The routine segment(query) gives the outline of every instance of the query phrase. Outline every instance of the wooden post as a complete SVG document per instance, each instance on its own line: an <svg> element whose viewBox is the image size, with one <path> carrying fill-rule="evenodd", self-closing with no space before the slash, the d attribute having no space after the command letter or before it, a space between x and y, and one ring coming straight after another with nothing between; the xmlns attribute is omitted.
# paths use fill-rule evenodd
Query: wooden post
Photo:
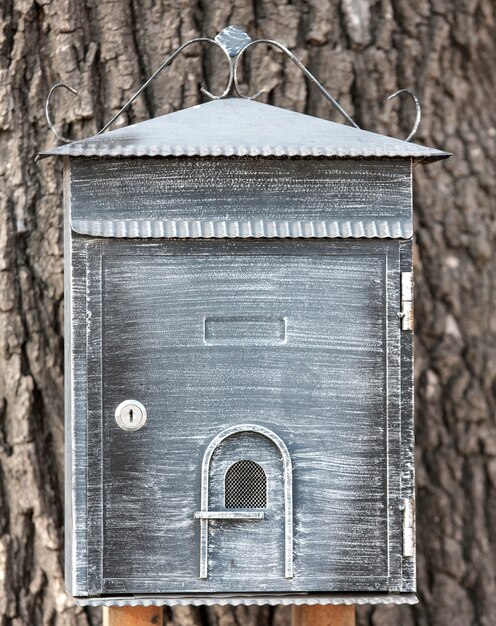
<svg viewBox="0 0 496 626"><path fill-rule="evenodd" d="M355 615L355 607L347 605L301 605L292 607L292 626L356 626ZM103 626L163 626L163 613L161 607L104 607Z"/></svg>
<svg viewBox="0 0 496 626"><path fill-rule="evenodd" d="M356 626L355 615L355 605L299 605L292 607L292 626Z"/></svg>
<svg viewBox="0 0 496 626"><path fill-rule="evenodd" d="M103 626L163 626L163 612L162 607L148 606L138 606L136 607L128 606L122 607L104 607L103 616Z"/></svg>

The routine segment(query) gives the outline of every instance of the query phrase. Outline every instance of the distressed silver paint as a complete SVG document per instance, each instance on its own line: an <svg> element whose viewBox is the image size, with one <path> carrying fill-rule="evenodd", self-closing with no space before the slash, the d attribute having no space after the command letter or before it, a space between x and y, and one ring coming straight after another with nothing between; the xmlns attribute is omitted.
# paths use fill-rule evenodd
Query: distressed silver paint
<svg viewBox="0 0 496 626"><path fill-rule="evenodd" d="M407 160L394 160L385 168L381 161L353 160L296 159L292 160L240 158L226 159L72 159L72 227L77 232L94 236L132 238L226 238L336 238L410 238L412 234L411 162Z"/></svg>
<svg viewBox="0 0 496 626"><path fill-rule="evenodd" d="M414 320L413 295L413 273L410 271L401 273L401 308L402 330L413 330Z"/></svg>
<svg viewBox="0 0 496 626"><path fill-rule="evenodd" d="M156 400L149 394L161 392L158 382L161 378L169 381L163 391L163 397L166 404L174 411L171 416L177 411L182 402L174 410L174 406L179 398L175 389L181 389L181 380L193 391L196 385L188 382L188 372L195 371L193 366L194 362L189 359L184 360L184 357L179 360L172 358L173 352L166 356L165 363L157 369L157 363L150 350L160 335L156 334L159 329L158 322L162 325L161 318L164 322L168 319L154 316L161 311L169 310L168 315L174 315L174 308L180 305L178 312L182 309L181 317L186 323L188 319L194 323L196 330L185 328L175 340L175 334L169 335L172 342L171 348L175 351L174 344L179 338L178 348L186 340L190 341L198 339L198 349L205 345L205 319L218 319L228 313L231 317L235 314L239 316L252 316L261 314L260 305L264 301L259 299L264 295L263 285L267 278L262 278L272 275L276 277L278 272L282 280L288 271L284 282L289 286L294 284L295 294L298 294L298 284L301 290L308 289L305 285L310 285L312 280L316 281L314 287L318 290L319 281L326 280L330 267L324 257L322 260L312 261L316 254L324 251L323 247L316 247L314 242L309 241L307 249L295 248L287 248L281 249L280 245L271 244L265 254L271 250L273 251L266 257L266 261L255 253L260 252L264 253L265 248L260 247L251 242L247 242L248 249L244 250L240 247L240 242L233 242L226 248L224 243L220 249L217 245L201 248L199 242L192 248L183 241L177 251L182 253L175 261L175 254L176 248L168 244L154 241L146 242L138 242L138 246L131 242L105 239L89 241L84 244L84 237L74 242L78 247L82 244L87 250L87 265L88 269L86 273L89 280L89 300L85 299L84 307L88 310L91 322L89 338L100 335L98 330L95 336L96 328L105 328L105 352L99 353L98 343L93 344L97 349L96 353L92 348L89 352L95 354L88 368L92 375L96 375L101 370L104 374L104 387L107 398L104 405L103 416L108 411L107 406L113 410L116 400L120 399L125 391L137 393L138 389L135 385L140 381L149 379L150 388L148 389L146 402L152 412L152 407L156 405ZM98 454L99 447L97 443L98 439L98 424L101 419L100 398L96 396L90 399L91 405L90 414L94 415L89 426L89 432L93 436L94 444L90 449L92 457L89 477L92 482L92 492L96 493L98 486L98 478L103 470L104 477L104 490L98 498L92 499L91 514L95 524L90 524L89 541L88 547L93 546L88 550L87 557L91 562L90 567L91 579L96 585L100 577L102 589L99 593L112 593L112 590L117 590L121 593L127 588L133 589L136 593L140 588L151 593L154 588L166 591L165 585L159 582L165 574L158 572L159 577L155 579L143 579L144 570L140 574L140 569L145 566L149 576L162 561L167 550L166 543L157 551L149 552L154 542L151 543L149 549L146 545L154 535L159 538L156 534L157 526L157 519L160 519L160 511L167 512L163 505L158 508L154 501L161 502L170 502L172 509L180 513L178 529L178 537L182 537L187 545L197 545L193 534L188 540L188 531L185 535L185 524L193 523L193 515L196 503L192 502L188 507L184 508L185 493L195 495L195 483L190 483L192 487L188 486L189 481L185 481L185 477L177 473L177 484L183 486L176 500L171 500L171 495L170 487L164 492L165 485L160 486L160 476L169 476L167 483L169 483L175 465L179 471L189 464L188 474L195 475L195 467L199 468L201 456L186 444L187 439L184 439L182 444L178 441L174 443L172 422L166 429L166 439L161 440L159 428L163 428L163 417L159 417L156 407L151 414L147 428L134 435L150 433L140 444L130 440L129 446L125 445L125 440L120 441L105 428L103 436L103 444L104 448L102 454ZM332 275L336 276L335 280L342 274L342 283L330 283L333 299L337 297L341 300L348 291L350 298L342 301L347 303L346 310L342 311L348 316L349 311L356 307L361 301L352 297L353 291L348 284L346 267L352 268L356 263L356 269L352 270L353 281L363 285L367 289L371 269L375 268L379 271L383 264L374 260L374 256L367 255L361 263L359 251L366 251L367 241L357 242L355 250L349 248L347 243L347 249L337 247L327 251L344 254L346 250L346 256L342 259L339 255L337 268L341 268L338 273L332 270ZM191 442L194 446L195 439L212 420L219 411L223 411L224 399L227 389L223 391L220 387L216 390L208 380L214 380L203 376L202 386L198 387L199 399L210 389L215 393L216 401L212 396L210 418L203 420L200 415L190 424L181 420L181 431L191 433ZM218 281L219 288L230 276L236 277L236 284L240 290L239 294L242 298L234 308L232 299L234 294L230 285L226 282L226 295L221 298L215 309L207 308L208 316L202 312L198 316L195 312L195 297L199 297L197 303L205 302L205 298L212 288L212 278ZM286 343L275 346L267 346L266 349L288 349L295 351L294 341L299 336L294 334L295 315L290 310L282 311L277 304L280 300L276 291L273 296L273 303L265 314L268 319L278 319L282 317L287 319L288 326ZM371 300L365 300L369 303L357 319L357 314L349 316L349 321L353 323L349 330L356 335L356 343L351 344L358 348L362 340L355 330L358 328L364 328L365 336L371 331L367 331L374 316L380 315L377 305L370 307ZM194 589L194 579L197 563L194 559L183 561L183 566L177 556L169 550L171 563L175 563L174 575L169 580L163 579L167 586L173 585L175 579L184 587L186 582L187 570L182 572L181 568L185 565L191 570L189 582L190 589ZM302 457L296 452L295 460L296 468L300 467L300 478L299 483L302 489L305 481L305 471L310 472L307 478L311 479L312 466L316 467L315 463L316 459L308 458L309 466ZM394 298L391 304L392 318L388 324L392 325L390 335L394 338L394 327L399 324L396 315L399 299L399 267L395 271L393 264L391 278L395 275L397 280L396 297L396 306L394 306ZM373 546L374 562L386 565L385 553L374 551L383 549L379 548L383 541L380 537L386 536L381 534L369 545ZM350 583L350 560L348 564L341 575L346 571L346 578L340 582L336 579L333 585L339 588L344 584L348 590L351 583L355 587L360 587L359 579L355 577L354 582ZM223 547L219 542L223 536L227 539L226 528L217 529L216 539L213 545L214 553L220 555L227 545ZM353 456L352 450L347 444L340 454L346 453L347 460L340 470L338 465L334 471L337 476L344 470L343 480L349 470L343 469L350 466L350 455ZM300 427L300 429L290 431L290 437L293 447L299 439L302 443L308 436L306 429ZM120 580L126 564L133 563L133 567L137 569L134 580ZM255 278L258 276L256 285L258 285L255 291L250 287L250 300L244 300L241 293L249 287L252 280L247 273L248 267ZM308 305L314 300L315 305L322 306L321 302L325 292L316 298L318 291L312 296L308 296L301 300L301 305L308 309ZM294 580L296 589L307 588L310 582L303 577L300 564L300 570L296 569L297 574ZM354 558L357 566L363 571L364 566L367 562L364 552L364 547L360 546ZM205 278L205 282L201 292L196 292L191 281L199 271ZM225 416L217 428L221 430L220 426L224 424L228 427L230 419L241 410L241 404L238 409L229 410L227 406ZM347 547L347 539L340 545L335 538L333 551L335 555L352 548L352 546ZM127 520L133 526L132 540L122 541L126 536L126 531L122 524L122 520ZM302 523L301 517L310 506L310 501L301 500L298 510L299 523L300 527ZM315 518L316 524L314 532L319 534L314 537L323 535L322 540L328 532L321 524L325 521ZM153 368L146 373L139 364L140 354L145 355L145 364L148 359L148 354L151 359L150 364ZM277 261L279 254L285 250L288 252L293 251L300 251L301 255L294 259L290 256ZM290 417L286 410L281 417L281 427L283 423L291 424L298 413L294 412L294 417ZM167 448L166 458L172 460L172 466L169 462L164 466L164 458L153 453L154 445L158 453ZM238 541L246 534L244 529L238 528L235 532L239 534L233 536L229 535L229 546L237 535ZM225 566L225 562L216 557L216 565L214 569L218 576ZM226 371L236 371L232 369L239 366L239 357L236 361L228 362ZM220 344L222 345L208 346L209 349L222 350L226 349L232 351L230 345ZM309 570L318 571L316 560L309 560L308 565ZM138 521L135 514L139 514L139 524L143 527L143 532L136 532L135 525ZM148 555L142 564L139 560L139 554L145 549ZM363 474L363 488L368 490L369 479ZM147 495L152 486L157 491L152 500ZM367 350L370 358L374 351L370 352L372 346L365 343L362 347ZM97 548L103 528L105 540L104 544ZM373 283L375 292L380 286L380 277L382 273L380 270L377 276L379 280L378 284ZM278 359L282 359L285 369L288 369L287 357L282 355ZM374 446L369 449L373 456L377 457L378 448ZM311 384L312 377L308 378L304 376L303 380L306 387ZM366 522L366 518L357 518L355 524L361 525ZM332 333L326 332L322 329L322 338L332 337ZM227 252L227 257L223 254L219 257L212 256L213 252ZM160 375L154 383L151 377L154 371ZM182 288L183 284L190 284L188 292L184 293ZM242 393L238 399L246 405L246 397ZM132 345L141 345L140 351L132 351ZM302 356L303 362L311 363L311 357ZM138 317L129 315L128 311L139 311ZM169 350L162 347L159 354L167 355ZM394 344L391 344L390 359L395 353ZM324 576L322 569L322 579L315 582L319 586L323 584ZM341 527L334 518L333 525L337 530ZM302 555L296 551L297 561L301 563ZM109 466L108 461L115 456L115 464ZM311 518L316 514L309 511L310 516L306 523L311 523ZM311 481L306 488L311 497ZM395 378L393 369L390 374L392 384ZM110 378L104 372L116 371ZM314 332L318 331L316 338L320 336L320 329L317 325ZM377 584L388 585L384 582L379 582L382 578L376 578ZM217 368L212 362L211 373L215 372ZM158 297L159 301L150 308L151 303ZM273 375L270 368L267 374L270 380ZM348 344L343 335L343 349ZM250 543L245 543L246 550L251 550ZM250 586L255 587L255 580L251 578ZM361 459L360 463L364 469L368 468ZM393 249L391 249L391 260L395 259ZM135 327L135 321L141 320L139 327ZM139 469L139 473L135 476L133 468ZM119 294L125 288L121 295L126 294L124 301ZM376 345L375 351L382 345L382 341ZM382 471L372 480L376 480L382 475ZM121 353L126 356L124 361L119 357ZM167 365L169 361L174 370L169 369ZM339 376L339 368L335 372L334 377ZM373 509L369 509L366 516L370 516ZM172 519L166 523L171 529ZM381 522L376 528L382 528L386 532ZM186 295L187 299L181 305L181 300ZM106 569L101 569L102 558ZM345 427L344 423L339 427L349 429L350 425ZM146 511L147 515L143 518L141 511ZM310 407L318 398L318 394L309 406ZM227 583L225 579L221 584L224 588ZM321 547L318 543L318 550L317 554L321 552ZM229 310L224 306L230 301ZM379 249L375 247L375 254L379 254ZM167 310L163 305L159 302L167 303ZM314 422L310 413L307 418ZM330 496L328 502L332 502L334 497ZM282 582L273 582L280 587ZM132 323L126 331L125 325ZM103 506L105 513L103 517L101 511ZM357 313L362 310L360 303L360 308L356 309ZM222 292L218 292L216 298L220 297ZM381 371L384 365L380 365L378 371ZM381 427L377 432L378 436L382 431ZM391 511L394 520L394 506ZM384 352L376 352L377 357ZM133 358L129 360L129 354L133 354ZM201 367L198 371L208 371ZM158 530L162 529L162 524L158 525ZM128 482L133 475L132 484ZM394 288L390 293L394 297ZM308 338L305 342L302 346L308 344ZM295 407L292 411L301 411ZM260 409L256 409L256 415L258 415ZM204 435L199 441L205 441ZM383 493L381 487L377 493ZM243 548L242 554L248 554ZM195 592L199 593L201 589L197 588ZM129 464L124 460L129 457ZM201 351L197 356L202 358ZM129 480L126 475L130 471ZM332 541L330 537L324 541ZM290 403L296 402L295 397ZM172 373L174 379L169 379ZM184 408L189 413L186 404ZM138 503L143 500L143 506ZM216 511L218 505L217 503L214 507ZM362 585L368 585L363 580ZM91 387L97 389L96 384ZM360 421L366 417L365 413ZM149 430L153 424L155 428ZM125 493L125 500L121 499ZM102 321L102 312L105 317ZM196 367L201 366L199 361ZM289 401L291 394L285 402ZM363 431L361 437L367 432ZM166 282L160 277L165 277ZM119 387L114 387L116 382ZM395 397L392 393L391 400ZM335 512L332 517L337 517ZM246 528L246 523L241 525ZM247 251L249 255L247 259L246 255ZM223 300L226 296L229 300ZM315 309L315 315L319 309ZM243 350L248 349L244 345ZM233 358L237 352L233 352ZM397 470L395 470L395 476L397 476ZM200 488L196 493L200 494ZM372 525L368 533L373 529ZM277 535L271 535L277 539ZM135 256L136 251L140 254ZM181 261L178 266L177 260ZM261 348L256 346L257 351ZM162 369L165 364L166 370ZM378 554L383 556L377 558ZM218 588L216 583L214 589ZM386 467L381 464L379 467ZM101 499L104 495L104 502ZM119 510L119 517L116 516ZM288 305L291 300L287 300ZM138 330L143 327L143 331ZM336 357L341 353L336 353ZM266 393L262 389L262 394ZM270 419L274 421L274 416ZM335 452L330 455L335 456ZM183 487L187 487L186 492ZM158 495L163 492L163 496ZM266 574L262 577L266 579ZM237 346L236 350L241 349ZM123 379L122 374L126 375ZM282 541L278 538L277 542ZM392 245L393 241L388 243ZM352 392L350 388L348 393ZM102 503L97 505L98 501ZM258 525L259 521L254 523ZM221 522L224 527L225 523ZM366 313L366 317L362 316ZM134 387L134 391L130 388ZM381 482L379 479L379 487ZM378 520L373 524L377 524ZM158 548L161 540L159 540Z"/></svg>
<svg viewBox="0 0 496 626"><path fill-rule="evenodd" d="M415 502L414 498L404 498L403 503L403 555L406 557L413 557L415 554L415 534L414 530L415 508Z"/></svg>
<svg viewBox="0 0 496 626"><path fill-rule="evenodd" d="M65 162L67 331L67 568L69 589L81 604L413 603L415 599L414 512L405 519L404 503L414 499L412 330L402 328L407 291L400 276L411 271L412 200L411 177L413 161L445 158L445 153L255 103L227 100L161 118L49 152L71 155ZM267 505L261 510L228 509L225 505L225 476L229 468L244 458L259 464L267 478ZM116 405L133 396L143 402L149 417L146 427L134 432L121 431L115 420ZM135 158L147 153L169 158ZM212 125L199 128L200 120L212 120Z"/></svg>
<svg viewBox="0 0 496 626"><path fill-rule="evenodd" d="M401 569L397 569L396 558L401 559L402 547L399 472L401 465L399 432L396 427L399 405L399 286L398 243L392 241L352 240L348 242L336 240L330 249L326 241L198 241L194 243L153 240L138 242L87 238L75 235L73 245L84 254L88 287L80 291L83 317L91 320L90 334L79 337L86 342L98 328L105 327L105 348L91 348L88 369L93 376L103 372L105 393L103 415L115 410L116 400L148 378L146 403L150 416L146 428L131 435L140 437L139 443L124 433L120 439L110 427L113 421L101 423L101 393L96 385L90 386L98 392L90 395L90 461L88 478L91 482L91 521L87 538L82 536L76 567L81 574L79 590L87 589L82 567L89 559L88 568L97 594L122 593L127 588L145 593L164 592L171 586L185 587L185 576L190 576L188 584L193 589L198 565L194 552L198 545L194 529L195 493L200 495L201 448L242 412L261 417L260 410L271 411L271 430L279 423L276 429L289 448L296 472L295 541L295 576L286 583L295 591L315 585L321 589L325 582L339 590L354 588L364 592L371 583L352 572L376 571L373 584L401 590ZM368 385L364 397L351 376L345 361L357 350L377 362L378 379L373 388L386 390L383 381L385 327L389 329L389 382L386 397L390 398L389 417L371 406L379 425L369 431L367 411L360 410L358 421L343 404L344 415L330 413L332 428L347 435L340 444L340 438L327 441L328 426L321 432L317 422L327 413L326 380L341 379L339 397L348 404L355 396L369 402L375 396ZM232 354L225 366L226 373L240 371L240 356L247 350L282 351L269 359L275 364L260 370L260 383L274 376L276 362L284 363L283 371L294 371L295 389L288 388L280 397L286 408L277 419L277 408L264 382L258 394L233 393L211 378L219 368L212 361L209 369L200 366L206 350L213 351L209 358ZM267 345L266 334L262 335L262 345L247 346L244 336L235 350L229 345L205 346L205 319L225 318L226 304L230 302L228 319L261 319L263 302L265 320L282 319L287 319L287 343ZM282 488L280 461L259 440L239 441L231 437L233 445L223 451L213 476L215 498L210 509L219 510L223 503L222 482L226 467L241 456L268 465L269 484L274 485L272 501L277 508L278 480ZM248 555L252 548L246 541L255 527L262 521L227 529L225 521L217 530L212 546L216 577L212 579L213 589L219 589L216 579L226 564L222 553L237 540L241 555ZM284 518L278 517L268 538L275 557L274 566L284 574L284 535L279 533ZM168 510L176 511L166 524L173 530L175 516L179 513L177 529L181 550L177 555L159 538L165 529L158 521ZM190 394L196 389L207 413L185 420L180 416L191 414L190 398L176 419L182 388ZM338 509L332 512L332 524L327 528L328 513L319 519L319 507L338 503L346 494L339 492L347 485L363 494L354 504L345 497ZM179 333L171 327L168 341L172 341L168 350L156 343L162 331L176 315L188 325ZM315 497L313 489L323 490L323 484L313 482L322 470L331 480L340 480L324 500ZM149 575L168 557L175 570L168 581L161 572L154 581ZM368 442L367 447L376 467L365 462L360 455L353 462L354 447ZM345 536L355 527L359 535L369 535L368 546L349 542ZM317 448L332 446L320 461L316 453L304 453L311 437ZM399 528L398 542L391 533L389 558L386 549L387 527L382 523L389 516L391 529ZM362 498L370 498L372 492L385 516L378 517ZM389 304L386 322L381 311L385 292L381 277L386 278ZM388 422L390 463L380 450ZM366 506L367 513L345 521L350 508ZM167 407L167 428L156 407L161 396ZM331 377L324 372L335 349L338 361ZM302 372L300 363L310 364L320 352L322 364ZM263 402L247 412L247 398L259 396ZM190 377L193 362L202 374L197 384ZM384 508L387 498L383 477L389 474L390 505ZM135 579L119 579L132 562ZM348 324L350 330L331 339L342 322ZM184 354L179 360L172 355L179 349L191 351L194 360ZM389 582L378 574L382 566L389 570ZM87 348L82 347L74 355L86 360ZM269 584L281 588L284 578L276 577ZM134 529L127 540L123 520ZM337 302L347 303L345 308L326 308ZM157 364L153 350L167 358ZM377 338L368 334L378 321ZM342 569L338 562L332 563L339 553L344 560ZM311 545L315 541L315 553L304 557ZM133 353L129 348L137 342L142 350ZM145 376L142 367L148 361L152 367ZM84 459L84 450L75 449L76 457ZM181 488L174 497L170 487L174 484ZM345 533L342 539L331 534L340 529ZM250 579L244 588L256 586L256 579ZM220 581L224 588L240 582ZM84 514L84 510L76 503L76 515ZM184 554L184 545L190 545L193 552ZM333 545L331 552L322 550L322 545ZM215 303L215 308L208 307L208 298L212 298ZM288 358L292 353L297 359L292 366ZM139 555L144 549L148 556L140 561ZM203 596L208 592L197 587L195 591ZM321 319L322 305L329 313ZM206 305L209 313L205 316L200 307ZM98 480L103 471L104 490ZM319 419L311 416L318 406ZM254 332L261 333L261 327L255 323ZM168 380L164 389L158 380ZM297 310L301 320L295 327ZM127 312L140 310L138 317ZM182 288L185 283L190 285L186 293ZM136 356L130 361L126 358L130 353ZM111 378L104 373L115 371ZM286 312L279 307L284 301ZM386 257L388 270L384 277ZM371 481L377 484L371 492ZM141 354L146 357L140 366ZM169 501L171 509L163 507Z"/></svg>

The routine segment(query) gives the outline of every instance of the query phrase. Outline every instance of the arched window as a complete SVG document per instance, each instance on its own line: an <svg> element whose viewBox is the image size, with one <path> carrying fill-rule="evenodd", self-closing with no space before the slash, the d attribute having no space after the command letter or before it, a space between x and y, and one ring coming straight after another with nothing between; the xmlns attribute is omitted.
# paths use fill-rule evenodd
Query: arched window
<svg viewBox="0 0 496 626"><path fill-rule="evenodd" d="M264 469L258 464L249 460L241 460L230 466L225 475L225 508L264 508L267 504L267 478Z"/></svg>

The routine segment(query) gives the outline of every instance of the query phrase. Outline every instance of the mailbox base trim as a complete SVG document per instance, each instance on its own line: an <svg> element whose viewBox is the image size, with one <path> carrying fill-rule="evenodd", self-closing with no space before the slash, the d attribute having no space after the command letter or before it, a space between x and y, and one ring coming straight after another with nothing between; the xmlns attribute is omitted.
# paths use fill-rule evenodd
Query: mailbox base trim
<svg viewBox="0 0 496 626"><path fill-rule="evenodd" d="M194 595L141 596L123 597L73 598L78 606L186 606L218 605L222 606L229 605L272 605L340 605L393 604L398 605L403 604L412 605L418 603L418 598L414 593L390 594L381 594L329 594L255 595L245 596L237 594L227 595L215 594L198 596Z"/></svg>

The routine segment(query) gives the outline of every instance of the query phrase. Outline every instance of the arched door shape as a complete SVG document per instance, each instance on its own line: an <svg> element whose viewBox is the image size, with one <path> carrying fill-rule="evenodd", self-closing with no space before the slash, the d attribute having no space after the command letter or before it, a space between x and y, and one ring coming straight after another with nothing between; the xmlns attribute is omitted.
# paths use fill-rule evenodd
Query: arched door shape
<svg viewBox="0 0 496 626"><path fill-rule="evenodd" d="M195 513L195 518L200 520L200 578L208 579L208 546L209 520L243 520L249 522L264 519L264 512L260 510L239 510L227 508L219 511L209 510L209 495L210 467L212 456L220 444L227 438L240 433L253 433L261 435L269 439L276 447L280 453L283 465L284 515L284 566L285 578L293 578L293 514L292 491L292 466L289 452L283 440L275 433L269 429L255 424L241 424L223 430L211 441L206 450L203 457L201 472L201 510Z"/></svg>

